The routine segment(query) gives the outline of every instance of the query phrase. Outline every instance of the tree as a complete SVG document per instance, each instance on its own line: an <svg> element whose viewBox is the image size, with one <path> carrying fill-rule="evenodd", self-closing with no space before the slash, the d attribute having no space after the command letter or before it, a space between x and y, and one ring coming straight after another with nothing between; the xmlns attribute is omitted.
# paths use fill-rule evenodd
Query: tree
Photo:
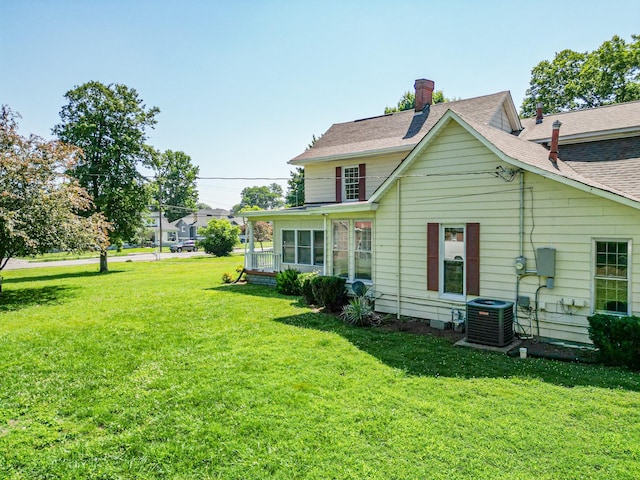
<svg viewBox="0 0 640 480"><path fill-rule="evenodd" d="M197 202L196 205L197 210L201 210L206 209L211 210L212 208L209 204L202 202Z"/></svg>
<svg viewBox="0 0 640 480"><path fill-rule="evenodd" d="M79 184L77 180L65 174L66 170L73 168L81 158L81 150L57 141L46 141L36 136L23 137L17 133L17 115L4 105L0 109L0 271L4 268L11 257L41 254L53 248L68 251L86 250L90 247L106 247L109 226L101 214L82 216L93 209L90 195Z"/></svg>
<svg viewBox="0 0 640 480"><path fill-rule="evenodd" d="M286 205L289 207L295 207L304 205L305 197L305 175L304 168L298 166L295 171L290 172L291 177L288 181L288 189L285 197Z"/></svg>
<svg viewBox="0 0 640 480"><path fill-rule="evenodd" d="M168 221L172 222L188 214L197 210L198 192L196 182L199 171L199 167L192 164L190 157L183 152L167 150L163 153L154 156L152 167L155 173L154 190L154 196L157 203L165 206L163 210Z"/></svg>
<svg viewBox="0 0 640 480"><path fill-rule="evenodd" d="M69 171L93 197L94 207L91 212L103 214L113 227L109 237L111 243L116 244L132 239L144 221L143 215L150 201L150 188L136 167L150 163L153 151L146 143L146 131L156 124L155 116L160 112L156 107L146 108L135 90L120 84L104 85L93 80L69 91L64 95L68 102L60 112L61 122L52 129L60 140L82 148L84 155L83 160ZM100 272L107 272L107 250L103 249L100 256Z"/></svg>
<svg viewBox="0 0 640 480"><path fill-rule="evenodd" d="M273 238L273 226L268 222L258 221L254 223L253 229L254 241L260 242L260 248L263 249L263 242L267 241L271 241Z"/></svg>
<svg viewBox="0 0 640 480"><path fill-rule="evenodd" d="M388 114L401 111L410 110L415 108L415 93L407 91L403 95L395 107L385 107L384 114ZM445 97L442 90L438 90L433 92L432 99L433 104L444 103L452 101L457 100L456 98L452 99Z"/></svg>
<svg viewBox="0 0 640 480"><path fill-rule="evenodd" d="M228 256L232 251L234 247L238 242L239 228L231 225L230 221L212 219L206 227L202 227L198 229L198 235L205 237L200 242L206 253L218 256Z"/></svg>
<svg viewBox="0 0 640 480"><path fill-rule="evenodd" d="M640 99L640 35L632 35L632 41L628 43L616 35L592 52L579 53L568 49L559 52L551 62L544 60L532 69L530 85L526 92L521 109L521 116L528 117L536 115L536 103L543 103L543 112L550 114L636 100Z"/></svg>
<svg viewBox="0 0 640 480"><path fill-rule="evenodd" d="M248 207L256 206L264 210L278 208L284 206L284 201L282 200L283 192L282 188L278 183L273 183L268 186L261 186L247 187L242 190L241 195L242 199L240 204L234 206L232 211L238 212L242 209Z"/></svg>

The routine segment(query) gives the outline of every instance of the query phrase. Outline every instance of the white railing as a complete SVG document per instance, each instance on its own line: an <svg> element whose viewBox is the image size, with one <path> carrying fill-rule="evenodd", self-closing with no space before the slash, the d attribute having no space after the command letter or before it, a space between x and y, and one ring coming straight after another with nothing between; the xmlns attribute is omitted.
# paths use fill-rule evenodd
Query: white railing
<svg viewBox="0 0 640 480"><path fill-rule="evenodd" d="M280 259L280 254L275 254L272 252L256 252L252 253L247 253L245 265L246 269L268 272L276 272L280 271L281 262Z"/></svg>

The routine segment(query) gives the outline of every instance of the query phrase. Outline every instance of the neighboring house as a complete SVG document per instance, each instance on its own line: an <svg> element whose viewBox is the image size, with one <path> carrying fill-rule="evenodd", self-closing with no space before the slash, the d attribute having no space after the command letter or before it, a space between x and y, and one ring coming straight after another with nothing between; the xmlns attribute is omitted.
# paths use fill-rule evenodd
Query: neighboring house
<svg viewBox="0 0 640 480"><path fill-rule="evenodd" d="M372 287L377 311L446 322L465 310L466 302L481 297L516 302L516 331L522 335L589 343L587 317L595 312L640 315L640 199L640 101L542 117L520 120L509 92L431 105L434 82L419 79L416 83L416 109L334 125L312 147L288 163L305 168L305 206L277 211L247 212L249 243L246 267L250 275L289 268L345 277L350 282L361 280ZM274 253L253 252L252 223L259 220L274 222Z"/></svg>
<svg viewBox="0 0 640 480"><path fill-rule="evenodd" d="M230 211L222 209L202 209L177 220L173 223L177 231L178 240L196 239L198 229L202 227L206 227L212 219L221 220L223 219L228 221L234 226L244 229L244 222L242 218L233 216Z"/></svg>
<svg viewBox="0 0 640 480"><path fill-rule="evenodd" d="M157 212L150 212L146 220L146 227L148 231L148 239L154 246L159 244L160 232L162 232L162 243L163 245L177 242L177 234L178 230L176 226L168 221L164 215L162 217L162 228L160 228L159 218L160 214Z"/></svg>

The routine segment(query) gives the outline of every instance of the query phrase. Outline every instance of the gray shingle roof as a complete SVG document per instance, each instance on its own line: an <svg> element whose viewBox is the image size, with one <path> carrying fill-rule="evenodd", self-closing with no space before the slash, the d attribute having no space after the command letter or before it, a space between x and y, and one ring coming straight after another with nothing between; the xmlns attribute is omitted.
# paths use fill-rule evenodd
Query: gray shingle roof
<svg viewBox="0 0 640 480"><path fill-rule="evenodd" d="M524 128L518 137L523 139L536 142L547 141L551 138L552 124L556 119L563 123L560 129L560 144L564 138L593 135L602 133L629 130L640 130L640 100L621 104L609 105L595 108L562 113L545 116L541 124L535 124L535 118L522 119L522 124Z"/></svg>
<svg viewBox="0 0 640 480"><path fill-rule="evenodd" d="M306 162L340 156L360 155L364 153L404 148L409 149L418 144L446 111L450 109L478 122L487 124L506 101L511 101L510 93L507 91L469 99L431 105L422 115L416 115L413 109L386 115L343 123L335 124L319 139L311 149L307 150L290 161L293 164L302 164Z"/></svg>

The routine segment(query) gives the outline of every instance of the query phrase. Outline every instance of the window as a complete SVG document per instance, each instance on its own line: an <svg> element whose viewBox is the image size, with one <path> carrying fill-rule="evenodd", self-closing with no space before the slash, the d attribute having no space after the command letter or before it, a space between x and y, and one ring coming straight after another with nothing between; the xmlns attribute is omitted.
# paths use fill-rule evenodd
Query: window
<svg viewBox="0 0 640 480"><path fill-rule="evenodd" d="M333 221L333 275L348 278L349 264L348 260L349 246L349 221Z"/></svg>
<svg viewBox="0 0 640 480"><path fill-rule="evenodd" d="M333 275L342 277L352 280L358 279L363 280L372 280L372 221L368 220L364 221L354 220L333 221Z"/></svg>
<svg viewBox="0 0 640 480"><path fill-rule="evenodd" d="M595 241L595 272L594 279L595 301L595 311L619 314L628 314L629 283L628 268L630 253L630 242L608 241Z"/></svg>
<svg viewBox="0 0 640 480"><path fill-rule="evenodd" d="M177 236L176 232L167 232L167 241L168 241L172 242L177 241Z"/></svg>
<svg viewBox="0 0 640 480"><path fill-rule="evenodd" d="M427 290L438 292L442 295L464 296L480 294L480 223L468 223L464 225L442 225L438 223L428 223L427 228Z"/></svg>
<svg viewBox="0 0 640 480"><path fill-rule="evenodd" d="M346 201L355 201L359 200L359 166L353 167L345 167L344 170L343 180L344 186L344 197Z"/></svg>
<svg viewBox="0 0 640 480"><path fill-rule="evenodd" d="M451 294L464 295L464 276L465 234L464 227L445 227L443 230L443 246L444 244L442 259L443 270L442 294Z"/></svg>
<svg viewBox="0 0 640 480"><path fill-rule="evenodd" d="M313 230L282 230L282 258L284 263L311 265L324 265L324 232Z"/></svg>

